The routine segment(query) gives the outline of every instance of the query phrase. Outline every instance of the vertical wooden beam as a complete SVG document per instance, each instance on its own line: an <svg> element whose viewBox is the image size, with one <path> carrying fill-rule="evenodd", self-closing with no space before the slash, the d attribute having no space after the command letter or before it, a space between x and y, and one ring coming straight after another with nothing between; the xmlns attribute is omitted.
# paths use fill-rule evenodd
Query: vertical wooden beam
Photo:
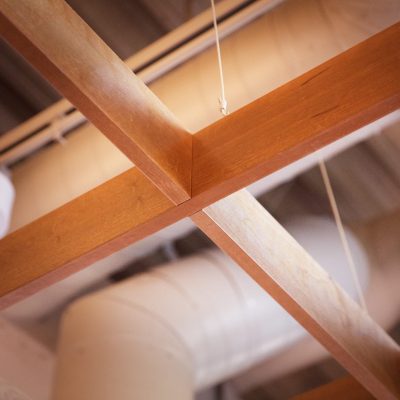
<svg viewBox="0 0 400 400"><path fill-rule="evenodd" d="M64 0L0 0L0 34L23 55L59 90L75 105L122 151L175 203L180 203L188 199L191 193L191 135L182 129L168 110L119 58L71 8Z"/></svg>
<svg viewBox="0 0 400 400"><path fill-rule="evenodd" d="M247 191L240 191L208 207L191 218L222 250L228 254L262 287L300 323L363 385L379 399L393 399L400 398L400 350L396 343L351 299L284 229L268 213Z"/></svg>

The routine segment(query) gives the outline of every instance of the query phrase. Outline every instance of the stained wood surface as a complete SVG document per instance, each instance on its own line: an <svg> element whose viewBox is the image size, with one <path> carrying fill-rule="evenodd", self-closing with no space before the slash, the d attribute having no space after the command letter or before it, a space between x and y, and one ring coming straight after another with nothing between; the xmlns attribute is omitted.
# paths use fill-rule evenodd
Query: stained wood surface
<svg viewBox="0 0 400 400"><path fill-rule="evenodd" d="M147 46L136 52L124 61L132 71L140 70L137 76L147 84L155 78L176 66L175 52L181 52L181 44L212 25L212 14L207 9ZM72 104L67 99L62 99L0 136L0 151L25 138L35 131L50 123L55 119L71 110ZM132 26L133 20L128 18L137 10L130 9L128 15L121 10L117 10L117 15L124 14L123 20L108 20L109 24L101 24L100 37L106 37L121 50L126 47L132 49L132 40L137 39L136 26L128 34L130 38L125 38L125 42L121 43L120 33L116 32L113 25L118 24L126 25L126 17ZM86 15L90 13L91 21L95 20L96 30L103 18L102 9L109 6L108 0L102 0L93 10L93 4L78 4L76 0L72 5L75 11L78 7L78 13ZM225 0L216 4L216 13L218 18L223 18L232 13L242 5L242 0ZM121 8L123 1L121 0L115 4L116 9ZM270 0L263 0L264 3L274 3ZM141 47L146 44L134 42ZM140 18L142 15L137 15L133 18ZM208 29L212 35L214 30ZM162 56L171 52L167 57ZM204 46L212 44L207 42ZM178 62L182 62L181 56ZM161 59L155 63L155 59ZM178 19L177 14L174 19ZM193 49L190 53L192 57ZM150 68L145 67L150 64Z"/></svg>
<svg viewBox="0 0 400 400"><path fill-rule="evenodd" d="M297 396L293 397L292 400L338 400L342 399L351 400L374 400L375 398L367 391L356 381L350 377L339 379L327 384Z"/></svg>
<svg viewBox="0 0 400 400"><path fill-rule="evenodd" d="M243 269L319 341L357 380L379 399L400 399L400 350L397 345L329 276L263 207L247 191L240 191L208 207L192 217L195 223L226 253L232 257Z"/></svg>
<svg viewBox="0 0 400 400"><path fill-rule="evenodd" d="M203 195L212 199L220 197L228 191L232 192L306 155L372 121L400 107L400 22L266 95L204 129L193 137L193 159L192 196ZM223 186L225 193L219 193Z"/></svg>
<svg viewBox="0 0 400 400"><path fill-rule="evenodd" d="M181 128L171 113L73 10L63 0L47 0L37 1L23 0L16 2L12 0L0 0L0 32L8 42L22 54L59 90L76 106L170 198L177 204L190 198L191 160L191 136Z"/></svg>
<svg viewBox="0 0 400 400"><path fill-rule="evenodd" d="M6 237L0 241L0 308L6 307L55 282L60 280L99 259L103 258L173 222L172 216L176 210L170 201L136 169L132 169L94 189Z"/></svg>

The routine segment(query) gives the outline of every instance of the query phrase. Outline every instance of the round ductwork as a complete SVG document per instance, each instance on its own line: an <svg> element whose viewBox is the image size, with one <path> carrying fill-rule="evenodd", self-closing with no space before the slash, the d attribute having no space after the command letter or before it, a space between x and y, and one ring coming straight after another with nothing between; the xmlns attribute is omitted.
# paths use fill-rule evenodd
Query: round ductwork
<svg viewBox="0 0 400 400"><path fill-rule="evenodd" d="M12 208L14 199L14 188L8 176L4 172L0 171L0 238L6 235L8 230L11 217Z"/></svg>

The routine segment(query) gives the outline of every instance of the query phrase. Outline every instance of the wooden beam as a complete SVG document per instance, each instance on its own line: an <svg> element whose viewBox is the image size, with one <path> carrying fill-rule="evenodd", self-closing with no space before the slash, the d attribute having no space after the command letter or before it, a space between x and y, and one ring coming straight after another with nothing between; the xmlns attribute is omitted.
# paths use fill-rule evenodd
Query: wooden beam
<svg viewBox="0 0 400 400"><path fill-rule="evenodd" d="M0 0L0 34L23 55L61 92L122 151L175 203L180 203L190 198L191 188L191 173L192 137L181 128L170 112L76 13L62 0L44 0L40 1L22 0Z"/></svg>
<svg viewBox="0 0 400 400"><path fill-rule="evenodd" d="M251 163L251 169L244 166L234 171L230 168L209 171L212 185L194 186L196 194L173 212L169 223L176 222L208 206L214 201L231 194L234 189L253 183L259 178L259 171L273 172L300 157L298 148L302 148L305 152L314 150L309 144L313 137L320 142L327 126L324 121L324 129L320 132L314 129L312 137L298 136L294 125L285 131L285 140L278 134L268 136L268 146L261 145L254 149L257 164ZM14 302L19 298L23 298L62 277L66 274L57 275L54 271L61 269L70 261L67 257L56 257L57 246L47 246L47 256L55 260L48 265L41 263L38 258L30 255L43 250L45 237L42 237L42 218L12 234L10 238L0 239L0 276L16 275L9 281L1 280L0 297L16 291ZM378 108L386 104L393 104L393 91L397 91L397 99L400 95L399 84L400 80L390 81L385 88L376 87L375 82L380 79L381 71L374 67L384 61L387 70L392 63L395 68L399 62L391 58L398 50L382 54L380 60L369 59L370 41L376 42L375 36L349 51L358 53L360 58L368 58L369 63L363 66L369 72L363 82L359 82L359 86L363 86L363 92L380 92L383 97L375 98L378 102ZM292 94L284 86L250 105L253 114L257 115L253 122L246 139L251 143L256 140L261 130L254 129L258 126L272 125L271 130L277 133L282 127L281 110L274 106L274 101L279 101L281 105L286 103L285 98L292 99ZM202 150L207 158L212 157L206 148L202 149L203 143L214 142L216 147L221 148L225 139L226 121L237 114L236 123L241 117L246 119L246 107L212 125L212 130L206 129L195 136L202 137L194 149L198 163ZM96 259L103 257L145 236L140 227L135 225L135 218L131 218L132 225L114 226L114 236L108 236L110 252L100 252ZM75 243L67 238L62 226L50 222L58 219L58 213L65 218L66 212L63 207L45 217L48 224L53 226L51 233L65 242ZM88 202L82 195L80 205L76 199L72 207L81 210L82 214L95 221L96 203ZM399 24L376 36L382 47L387 48L386 40L392 43L394 37L399 36ZM158 219L158 215L145 212L141 216L143 224L155 227L148 234L165 226ZM350 110L354 104L339 88L324 93L329 97L343 95L343 107ZM85 251L78 246L74 256L77 269L87 266ZM148 182L140 180L135 186L136 190L135 198L147 198ZM350 64L348 51L344 56L335 57L335 70L341 65L346 72ZM103 194L110 189L107 199L111 199L114 185L119 186L118 177L100 186ZM126 212L130 212L114 201L109 201L108 208L110 215ZM225 163L228 158L238 161L239 154L227 144L225 150L231 150L231 156L227 153L220 153L220 159ZM372 119L370 111L373 107L372 103L363 103L365 108L356 107L360 115L365 113ZM294 88L300 87L305 78L301 76L290 83ZM295 108L299 114L307 113L308 107L306 102L298 102L304 105L304 110ZM129 241L120 242L119 237L130 231ZM10 300L1 299L0 308L12 303ZM20 264L28 271L27 276L19 269L13 266ZM265 104L269 104L276 114L272 115L270 111L265 112ZM76 236L86 229L81 224L77 229ZM30 285L24 293L23 287L33 280L37 285ZM27 237L40 237L43 241L32 240L26 241ZM351 123L342 134L350 133L353 126ZM333 118L328 118L333 127L339 122ZM13 251L17 252L18 264L15 264ZM128 173L138 177L138 172L133 169ZM45 277L50 273L54 276L53 281ZM101 243L93 242L94 247L102 247ZM16 251L19 242L19 248L25 248L24 252ZM124 203L126 207L134 207L133 203ZM223 175L229 180L228 184L222 180ZM242 164L233 162L232 168ZM326 75L322 74L317 79L321 79ZM214 177L222 172L218 179ZM257 171L249 175L248 171ZM151 201L147 206L152 208ZM382 42L382 34L386 39ZM248 124L245 120L240 124ZM285 143L284 150L281 143ZM116 241L115 248L112 241ZM46 233L50 240L51 235Z"/></svg>
<svg viewBox="0 0 400 400"><path fill-rule="evenodd" d="M300 395L293 397L292 400L337 400L341 399L352 400L374 400L375 398L367 391L356 381L350 377L345 377L332 382L304 393Z"/></svg>
<svg viewBox="0 0 400 400"><path fill-rule="evenodd" d="M194 56L213 44L214 35L212 21L212 15L209 10L205 10L128 58L124 62L134 72L138 70L137 76L147 85L181 63ZM35 131L41 129L52 122L57 118L69 112L74 106L64 98L0 136L0 152L24 139ZM277 0L260 0L236 14L243 4L243 0L223 0L216 4L217 19L225 19L221 27L220 23L220 37L227 35L260 14L273 7ZM199 36L200 31L204 33ZM228 16L234 14L232 18Z"/></svg>
<svg viewBox="0 0 400 400"><path fill-rule="evenodd" d="M400 22L303 75L211 125L194 136L193 159L192 196L205 196L211 201L233 192L294 161L375 120L400 107Z"/></svg>
<svg viewBox="0 0 400 400"><path fill-rule="evenodd" d="M4 308L57 281L100 259L105 257L175 221L178 209L152 184L136 169L131 169L94 189L4 238L0 242L0 308Z"/></svg>
<svg viewBox="0 0 400 400"><path fill-rule="evenodd" d="M191 218L225 253L230 255L246 272L318 340L360 383L379 399L400 399L400 350L397 345L329 276L261 205L247 191L240 191L208 207Z"/></svg>

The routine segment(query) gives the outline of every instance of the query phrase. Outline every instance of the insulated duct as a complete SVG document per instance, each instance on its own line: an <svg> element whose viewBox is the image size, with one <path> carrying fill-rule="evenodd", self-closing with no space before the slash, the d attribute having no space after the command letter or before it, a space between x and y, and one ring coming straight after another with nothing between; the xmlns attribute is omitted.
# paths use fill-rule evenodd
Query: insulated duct
<svg viewBox="0 0 400 400"><path fill-rule="evenodd" d="M8 230L11 218L12 208L14 200L14 188L8 176L5 172L0 171L0 238L6 235Z"/></svg>
<svg viewBox="0 0 400 400"><path fill-rule="evenodd" d="M72 305L64 315L60 338L54 394L54 400L107 400L114 398L121 400L187 400L193 398L194 392L226 380L285 348L306 334L302 327L271 298L230 259L216 249L173 262L84 298ZM300 242L353 297L355 292L335 226L330 219L311 217L293 222L286 226ZM365 256L356 239L350 233L350 242L362 284L366 288L368 268Z"/></svg>
<svg viewBox="0 0 400 400"><path fill-rule="evenodd" d="M49 400L50 396L50 389L54 367L54 355L44 346L36 341L22 330L11 324L0 317L0 400Z"/></svg>

